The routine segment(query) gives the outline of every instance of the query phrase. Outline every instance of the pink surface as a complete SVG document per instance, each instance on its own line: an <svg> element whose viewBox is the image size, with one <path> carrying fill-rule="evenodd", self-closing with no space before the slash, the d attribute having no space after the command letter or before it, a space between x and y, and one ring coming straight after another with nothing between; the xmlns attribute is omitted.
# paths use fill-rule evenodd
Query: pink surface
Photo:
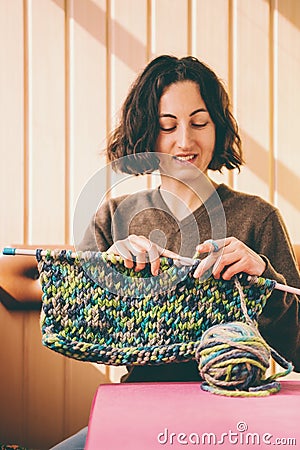
<svg viewBox="0 0 300 450"><path fill-rule="evenodd" d="M174 449L185 448L256 449L280 447L300 449L300 428L299 421L300 399L300 382L282 381L281 393L261 398L231 398L214 395L200 390L200 383L148 383L103 385L98 388L91 411L86 450L145 450L169 448ZM210 437L204 433L211 433Z"/></svg>

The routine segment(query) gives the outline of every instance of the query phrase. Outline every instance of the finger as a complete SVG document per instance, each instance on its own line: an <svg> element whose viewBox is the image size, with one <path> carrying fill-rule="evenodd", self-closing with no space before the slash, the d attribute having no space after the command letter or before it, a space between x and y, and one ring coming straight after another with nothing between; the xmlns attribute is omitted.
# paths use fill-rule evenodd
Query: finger
<svg viewBox="0 0 300 450"><path fill-rule="evenodd" d="M160 266L160 258L163 249L158 246L157 245L152 243L151 247L149 251L149 259L151 267L151 271L152 275L157 276L159 272Z"/></svg>
<svg viewBox="0 0 300 450"><path fill-rule="evenodd" d="M242 254L233 250L231 251L225 250L220 256L216 262L213 268L212 273L215 278L218 279L220 278L221 274L224 270L225 268L230 266L237 262L241 259L242 255ZM223 274L222 273L222 278L223 278Z"/></svg>
<svg viewBox="0 0 300 450"><path fill-rule="evenodd" d="M265 269L266 265L264 260L260 258L260 259L257 258L253 259L249 258L249 255L245 255L245 256L235 263L230 265L224 272L222 275L222 278L227 280L232 278L235 274L239 273L244 272L251 275L261 276Z"/></svg>
<svg viewBox="0 0 300 450"><path fill-rule="evenodd" d="M144 269L146 265L147 259L147 252L143 250L139 251L135 251L136 260L135 267L135 271L138 272Z"/></svg>
<svg viewBox="0 0 300 450"><path fill-rule="evenodd" d="M150 240L143 236L131 235L127 238L132 247L136 248L137 250L144 251L148 252L150 250L152 243Z"/></svg>
<svg viewBox="0 0 300 450"><path fill-rule="evenodd" d="M160 267L160 258L163 256L171 259L175 261L184 261L184 257L182 257L178 254L169 250L163 248L155 244L153 244L149 252L149 256L151 265L151 271L153 275L158 275L158 274Z"/></svg>
<svg viewBox="0 0 300 450"><path fill-rule="evenodd" d="M158 274L159 270L160 262L159 258L160 254L157 245L153 243L145 237L141 236L132 235L128 238L133 248L133 252L136 257L136 261L135 270L137 272L143 270L145 267L147 262L150 262L151 268L151 273L154 275Z"/></svg>
<svg viewBox="0 0 300 450"><path fill-rule="evenodd" d="M218 258L216 255L217 254L210 254L199 263L193 274L194 278L199 278L213 266Z"/></svg>
<svg viewBox="0 0 300 450"><path fill-rule="evenodd" d="M230 280L234 275L243 271L243 267L241 263L241 261L237 261L237 262L229 266L222 274L222 279L226 280Z"/></svg>
<svg viewBox="0 0 300 450"><path fill-rule="evenodd" d="M130 244L132 249L132 253L134 254L136 258L135 271L138 272L144 269L149 259L149 252L150 252L153 245L151 241L145 237L143 236L131 235L127 238Z"/></svg>
<svg viewBox="0 0 300 450"><path fill-rule="evenodd" d="M234 238L232 238L230 243L224 249L223 253L219 262L218 266L214 267L212 273L216 279L220 277L221 275L223 279L230 279L234 275L242 271L245 271L251 275L253 270L257 270L258 267L263 268L264 266L258 259L257 254L254 252L242 242Z"/></svg>
<svg viewBox="0 0 300 450"><path fill-rule="evenodd" d="M142 270L145 266L145 263L149 261L152 275L157 276L159 272L160 266L160 257L163 253L163 249L157 245L148 240L147 241L140 240L139 243L144 245L143 249L141 246L141 252L137 254L136 262L137 261L136 267L136 271Z"/></svg>
<svg viewBox="0 0 300 450"><path fill-rule="evenodd" d="M176 260L181 258L180 255L169 250L165 249L161 249L161 255L166 257L169 258Z"/></svg>
<svg viewBox="0 0 300 450"><path fill-rule="evenodd" d="M116 241L109 251L113 252L115 254L119 255L123 258L124 262L124 266L127 268L132 268L134 265L132 252L128 249L128 242L119 240L121 241Z"/></svg>
<svg viewBox="0 0 300 450"><path fill-rule="evenodd" d="M203 242L196 247L196 252L200 254L205 253L215 252L215 253L221 250L225 247L230 244L230 238L223 238L225 239L211 240L212 239Z"/></svg>
<svg viewBox="0 0 300 450"><path fill-rule="evenodd" d="M128 239L129 239L132 245L141 250L143 250L147 251L150 256L150 263L152 259L156 260L157 254L154 249L154 257L152 258L151 255L151 251L152 253L154 247L156 247L159 257L164 256L173 259L178 259L181 257L176 253L161 247L143 236L130 235Z"/></svg>
<svg viewBox="0 0 300 450"><path fill-rule="evenodd" d="M152 275L157 276L159 272L160 266L160 257L163 256L173 259L177 259L180 258L179 255L171 251L165 249L154 243L143 236L135 236L134 241L134 245L141 250L145 251L150 263ZM138 257L137 261L139 262L136 267L137 271L142 269L144 267L142 258L141 265Z"/></svg>

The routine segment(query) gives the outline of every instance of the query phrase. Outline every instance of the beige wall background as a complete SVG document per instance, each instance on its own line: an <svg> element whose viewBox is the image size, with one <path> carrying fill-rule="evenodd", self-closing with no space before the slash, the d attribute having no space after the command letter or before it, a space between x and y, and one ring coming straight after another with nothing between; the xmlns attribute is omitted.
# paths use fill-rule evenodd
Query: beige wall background
<svg viewBox="0 0 300 450"><path fill-rule="evenodd" d="M106 136L117 120L120 107L130 84L149 60L159 54L194 55L211 66L225 82L231 95L234 113L240 126L247 165L240 175L224 173L213 177L243 191L258 194L278 206L284 217L293 243L300 243L299 107L300 101L300 2L296 0L0 0L0 143L1 161L0 194L1 204L0 247L11 243L30 244L72 244L72 226L74 209L81 190L98 168L103 170L103 189L112 188L113 178L99 152L105 148ZM118 380L120 373L116 370L68 360L41 347L37 312L9 312L0 304L1 367L0 402L0 441L16 442L40 449L46 448L87 423L91 399L98 383ZM153 185L157 182L150 177L131 180L125 185L114 189L113 194Z"/></svg>

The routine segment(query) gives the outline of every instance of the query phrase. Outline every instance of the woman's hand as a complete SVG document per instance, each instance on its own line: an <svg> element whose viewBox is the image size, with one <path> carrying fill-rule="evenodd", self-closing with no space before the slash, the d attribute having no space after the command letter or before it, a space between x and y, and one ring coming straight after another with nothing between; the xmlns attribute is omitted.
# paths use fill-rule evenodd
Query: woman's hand
<svg viewBox="0 0 300 450"><path fill-rule="evenodd" d="M265 261L256 253L241 241L234 237L227 238L214 241L207 241L197 246L196 251L199 254L212 252L200 262L194 274L195 279L201 277L209 268L213 266L212 273L217 280L221 275L224 280L230 280L236 273L244 272L250 275L254 275L261 276L266 267Z"/></svg>
<svg viewBox="0 0 300 450"><path fill-rule="evenodd" d="M145 237L144 236L130 235L125 239L116 241L107 251L109 253L113 253L120 256L124 259L124 264L126 268L133 268L135 259L135 271L138 272L145 268L146 263L150 263L152 276L158 275L160 266L160 257L164 256L175 259L180 258L177 254L162 248Z"/></svg>

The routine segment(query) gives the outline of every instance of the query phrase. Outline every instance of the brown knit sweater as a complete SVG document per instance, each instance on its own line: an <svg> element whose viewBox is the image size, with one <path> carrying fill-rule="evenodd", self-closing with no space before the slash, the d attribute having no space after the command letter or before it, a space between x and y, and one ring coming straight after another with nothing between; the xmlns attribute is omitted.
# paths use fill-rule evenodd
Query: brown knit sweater
<svg viewBox="0 0 300 450"><path fill-rule="evenodd" d="M215 192L202 206L179 222L175 219L162 197L159 188L111 199L101 206L92 220L78 249L83 250L106 251L116 240L126 238L129 234L143 235L162 246L183 256L193 256L197 244L212 238L216 239L233 236L237 238L263 257L268 266L262 276L300 288L300 278L293 251L285 226L278 210L259 197L234 191L222 183ZM299 299L294 295L274 290L267 303L259 319L259 328L262 335L270 345L285 357L293 362L296 371L300 371L300 350ZM187 381L200 380L196 364L194 361L188 363L170 364L155 366L137 366L129 369L129 373L123 381Z"/></svg>

